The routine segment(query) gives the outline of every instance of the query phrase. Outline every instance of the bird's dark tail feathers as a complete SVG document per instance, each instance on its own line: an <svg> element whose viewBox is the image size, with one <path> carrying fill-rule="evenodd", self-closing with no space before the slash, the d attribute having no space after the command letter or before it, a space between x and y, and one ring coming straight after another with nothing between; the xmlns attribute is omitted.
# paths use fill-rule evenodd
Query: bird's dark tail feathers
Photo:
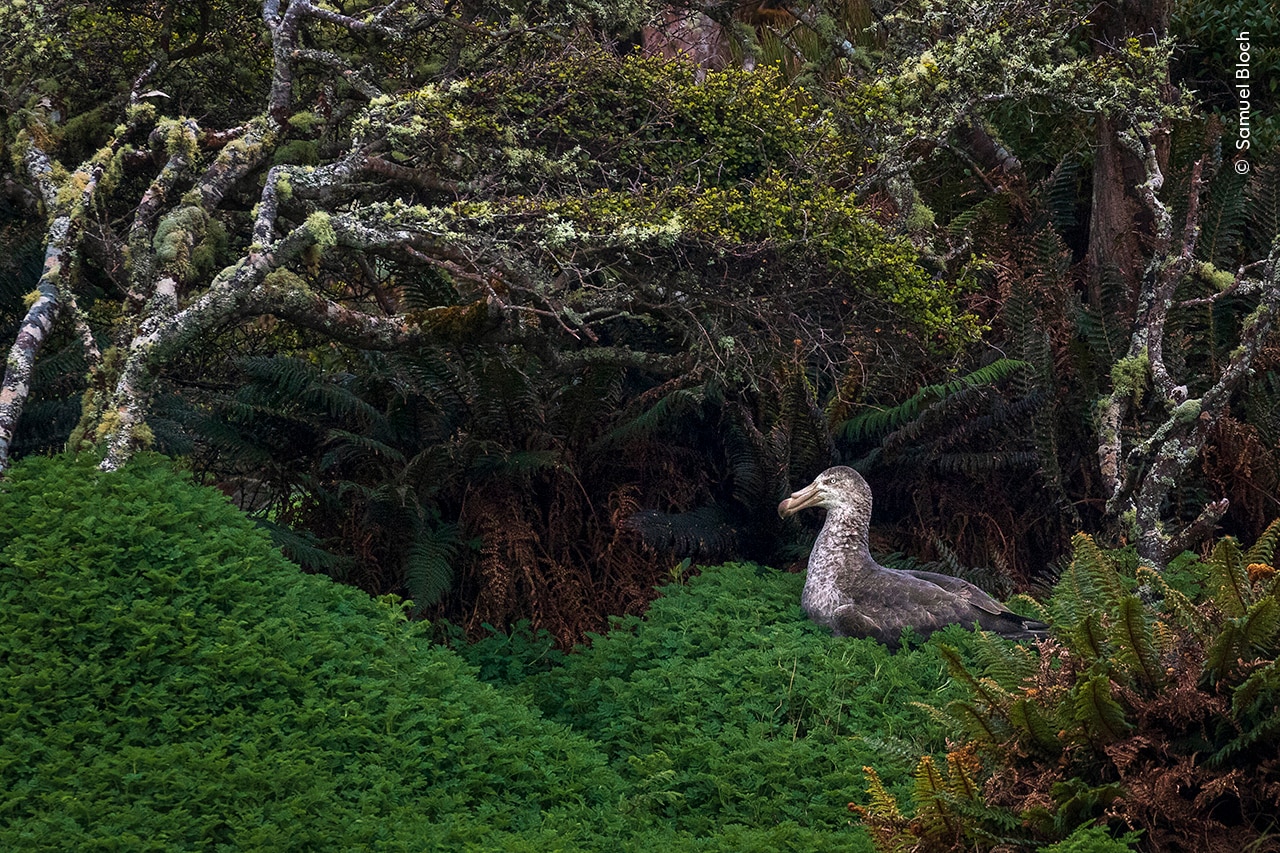
<svg viewBox="0 0 1280 853"><path fill-rule="evenodd" d="M1021 617L1011 613L1006 615L999 626L995 628L994 632L1005 638L1017 640L1024 639L1042 639L1048 636L1050 626L1046 623Z"/></svg>

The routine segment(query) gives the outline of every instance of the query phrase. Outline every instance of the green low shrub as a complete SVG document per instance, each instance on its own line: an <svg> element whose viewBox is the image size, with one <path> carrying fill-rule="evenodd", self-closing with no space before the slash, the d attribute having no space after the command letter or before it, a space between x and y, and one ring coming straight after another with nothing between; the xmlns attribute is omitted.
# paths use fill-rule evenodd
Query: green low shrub
<svg viewBox="0 0 1280 853"><path fill-rule="evenodd" d="M643 618L627 618L554 669L527 677L518 688L550 717L599 742L631 790L623 807L697 835L725 822L759 826L790 822L810 833L812 849L869 849L865 835L849 833L848 802L865 788L863 765L886 767L892 784L907 785L919 752L943 749L940 728L918 704L953 694L937 643L968 647L972 633L956 627L894 655L875 641L836 638L807 620L798 605L803 578L746 563L708 568L683 587L668 587Z"/></svg>
<svg viewBox="0 0 1280 853"><path fill-rule="evenodd" d="M270 850L579 849L624 832L615 815L621 781L590 741L481 683L456 655L428 642L421 627L405 622L402 608L299 571L215 491L194 487L157 460L142 460L115 474L101 474L90 461L32 459L14 468L0 490L0 607L5 625L0 641L0 850Z"/></svg>
<svg viewBox="0 0 1280 853"><path fill-rule="evenodd" d="M870 836L852 822L846 804L863 789L863 765L880 766L888 787L905 793L917 754L945 746L920 703L958 697L939 652L943 641L967 654L974 637L958 628L894 654L874 642L834 638L809 623L797 605L801 578L743 563L707 569L684 585L669 587L644 619L629 618L573 655L554 654L544 636L493 637L458 654L429 640L430 626L406 620L404 602L382 601L299 570L217 492L194 486L157 457L141 458L120 472L103 475L91 461L65 457L22 461L0 485L0 792L0 850L212 850L735 851L871 851Z"/></svg>

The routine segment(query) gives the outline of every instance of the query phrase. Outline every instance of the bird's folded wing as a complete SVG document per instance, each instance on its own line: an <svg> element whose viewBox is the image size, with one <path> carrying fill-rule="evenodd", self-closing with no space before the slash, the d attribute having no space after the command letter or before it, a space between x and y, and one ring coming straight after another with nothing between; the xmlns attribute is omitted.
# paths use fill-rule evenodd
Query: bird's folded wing
<svg viewBox="0 0 1280 853"><path fill-rule="evenodd" d="M960 578L932 572L911 570L904 573L924 581L934 584L955 595L962 598L974 607L993 615L1001 615L1009 612L1006 608L985 592L971 583Z"/></svg>
<svg viewBox="0 0 1280 853"><path fill-rule="evenodd" d="M982 614L963 592L954 592L926 578L917 577L912 573L885 569L864 578L858 596L852 596L851 604L839 609L847 612L842 620L847 626L849 635L897 639L903 629L909 627L924 635L951 624L960 624L971 628ZM866 633L869 625L877 627L874 632Z"/></svg>

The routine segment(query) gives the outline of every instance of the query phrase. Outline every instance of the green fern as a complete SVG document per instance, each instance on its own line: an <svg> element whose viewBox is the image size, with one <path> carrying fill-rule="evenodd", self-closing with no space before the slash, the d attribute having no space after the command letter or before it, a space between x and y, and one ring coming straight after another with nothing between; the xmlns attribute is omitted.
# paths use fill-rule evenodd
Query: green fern
<svg viewBox="0 0 1280 853"><path fill-rule="evenodd" d="M1229 269L1234 267L1241 236L1246 220L1245 188L1247 175L1241 175L1230 169L1222 169L1212 180L1202 202L1201 215L1201 233L1196 248L1196 256Z"/></svg>
<svg viewBox="0 0 1280 853"><path fill-rule="evenodd" d="M966 686L980 701L988 714L993 714L1003 719L1012 698L1012 693L992 678L974 676L966 663L955 648L945 644L939 644L939 652L952 678Z"/></svg>
<svg viewBox="0 0 1280 853"><path fill-rule="evenodd" d="M377 456L393 463L401 463L405 461L404 454L398 449L371 436L337 428L328 430L326 441L330 448L320 460L318 468L322 471L367 457Z"/></svg>
<svg viewBox="0 0 1280 853"><path fill-rule="evenodd" d="M1274 712L1276 697L1280 695L1280 660L1274 659L1250 674L1232 693L1232 712L1239 719L1244 719L1260 712L1268 716Z"/></svg>
<svg viewBox="0 0 1280 853"><path fill-rule="evenodd" d="M1248 550L1245 554L1243 560L1247 567L1254 564L1272 565L1278 543L1280 543L1280 518L1271 523Z"/></svg>
<svg viewBox="0 0 1280 853"><path fill-rule="evenodd" d="M977 204L956 215L947 225L947 230L953 238L959 238L971 233L980 222L998 225L1006 225L1010 220L1009 196L1005 195L989 195Z"/></svg>
<svg viewBox="0 0 1280 853"><path fill-rule="evenodd" d="M1075 651L1085 660L1092 663L1100 660L1104 660L1112 653L1106 632L1102 623L1102 616L1098 611L1086 613L1075 625L1063 626L1061 633Z"/></svg>
<svg viewBox="0 0 1280 853"><path fill-rule="evenodd" d="M663 395L638 414L620 418L620 423L601 436L593 445L593 449L602 451L607 447L633 441L650 436L659 430L676 422L690 414L699 413L708 401L708 393L706 387L697 386L690 388L676 388Z"/></svg>
<svg viewBox="0 0 1280 853"><path fill-rule="evenodd" d="M1216 545L1207 564L1211 582L1216 588L1215 601L1229 617L1240 617L1247 613L1254 599L1246 566L1238 545L1233 538L1226 537Z"/></svg>
<svg viewBox="0 0 1280 853"><path fill-rule="evenodd" d="M1240 623L1241 639L1248 649L1255 653L1274 654L1277 635L1280 631L1280 604L1274 596L1268 595L1257 600L1242 618Z"/></svg>
<svg viewBox="0 0 1280 853"><path fill-rule="evenodd" d="M1245 188L1247 227L1250 250L1259 257L1265 255L1275 234L1280 233L1280 154L1273 153L1266 161L1256 164L1251 171L1251 179Z"/></svg>
<svg viewBox="0 0 1280 853"><path fill-rule="evenodd" d="M408 550L405 561L405 586L419 611L435 604L452 588L455 576L454 566L457 560L461 542L457 525L437 521L433 524L422 527Z"/></svg>
<svg viewBox="0 0 1280 853"><path fill-rule="evenodd" d="M637 532L648 546L658 551L678 556L688 556L709 560L722 559L739 547L739 534L732 516L717 504L679 513L667 513L651 510L643 510L631 516L626 523Z"/></svg>
<svg viewBox="0 0 1280 853"><path fill-rule="evenodd" d="M1008 643L991 634L983 632L978 634L974 649L979 664L987 676L993 679L1004 689L1012 692L1022 688L1035 673L1038 667L1038 657L1033 649L1025 645Z"/></svg>
<svg viewBox="0 0 1280 853"><path fill-rule="evenodd" d="M1153 587L1159 594L1164 609L1174 617L1177 621L1203 640L1207 638L1204 618L1189 597L1182 592L1170 586L1163 574L1145 566L1140 566L1138 572L1138 580Z"/></svg>
<svg viewBox="0 0 1280 853"><path fill-rule="evenodd" d="M309 570L326 574L338 581L343 579L351 569L353 562L350 558L335 554L326 549L315 536L308 531L298 531L264 517L254 518L255 524L267 530L273 543L288 559Z"/></svg>
<svg viewBox="0 0 1280 853"><path fill-rule="evenodd" d="M1078 220L1077 211L1078 201L1081 194L1081 162L1078 154L1072 153L1061 160L1050 175L1042 192L1044 206L1055 229L1061 234L1065 234L1075 228Z"/></svg>
<svg viewBox="0 0 1280 853"><path fill-rule="evenodd" d="M1112 557L1102 550L1091 537L1077 535L1073 540L1073 567L1082 574L1095 602L1102 608L1115 611L1123 600L1127 599L1126 589Z"/></svg>
<svg viewBox="0 0 1280 853"><path fill-rule="evenodd" d="M1101 304L1095 307L1080 305L1074 315L1077 335L1085 344L1086 363L1081 365L1084 379L1099 390L1108 390L1109 376L1112 365L1128 352L1130 331L1126 318L1129 314L1126 278L1113 268L1107 267L1101 271L1099 289Z"/></svg>
<svg viewBox="0 0 1280 853"><path fill-rule="evenodd" d="M437 307L457 305L460 301L458 291L451 275L437 266L417 266L394 275L396 280L400 285L400 290L405 306L412 310L424 310Z"/></svg>
<svg viewBox="0 0 1280 853"><path fill-rule="evenodd" d="M1104 674L1096 674L1077 683L1072 695L1072 704L1075 720L1083 731L1105 743L1119 739L1131 728L1123 708L1114 698L1110 678Z"/></svg>
<svg viewBox="0 0 1280 853"><path fill-rule="evenodd" d="M942 836L948 838L958 838L961 827L948 803L949 786L946 778L941 774L930 756L926 755L921 758L913 774L913 798L916 805L915 822L923 835L931 837Z"/></svg>
<svg viewBox="0 0 1280 853"><path fill-rule="evenodd" d="M993 385L1030 366L1025 362L1013 359L1000 359L949 382L924 386L909 398L896 406L885 409L873 409L862 413L840 424L836 430L839 436L847 441L855 442L868 438L877 438L918 418L924 410L967 389Z"/></svg>
<svg viewBox="0 0 1280 853"><path fill-rule="evenodd" d="M1009 721L1022 732L1032 746L1044 755L1052 757L1061 754L1063 745L1058 734L1063 729L1060 724L1046 716L1038 704L1026 698L1017 698L1011 705L1009 711Z"/></svg>
<svg viewBox="0 0 1280 853"><path fill-rule="evenodd" d="M1116 609L1113 627L1114 646L1118 650L1119 660L1125 664L1127 671L1138 678L1146 688L1157 689L1163 686L1167 680L1160 662L1160 653L1157 648L1151 618L1141 600L1135 595L1125 595Z"/></svg>

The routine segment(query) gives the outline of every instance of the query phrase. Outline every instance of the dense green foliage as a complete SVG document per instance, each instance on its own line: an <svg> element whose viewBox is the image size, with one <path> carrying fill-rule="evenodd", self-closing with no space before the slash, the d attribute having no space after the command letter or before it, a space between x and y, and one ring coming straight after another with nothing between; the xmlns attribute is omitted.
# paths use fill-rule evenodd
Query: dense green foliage
<svg viewBox="0 0 1280 853"><path fill-rule="evenodd" d="M1100 4L1079 0L816 0L804 3L624 0L206 0L0 1L0 340L12 345L0 385L0 461L71 449L87 461L32 460L0 485L1 666L0 846L270 849L853 849L873 843L843 808L850 797L880 847L916 851L1048 844L1061 851L1265 847L1278 792L1280 606L1274 578L1275 496L1280 487L1280 23L1256 4L1225 0ZM876 494L873 544L903 565L928 561L1006 594L1063 573L1044 610L1055 631L1038 652L953 631L899 653L819 632L796 609L800 576L762 568L803 557L813 520L780 522L775 502L828 464L862 469ZM96 473L149 446L232 498L260 529L148 457L113 479ZM1219 526L1259 545L1185 556ZM372 593L374 600L299 572L267 545L263 530L296 564ZM1250 32L1250 94L1239 90L1240 30ZM1107 549L1128 542L1154 569Z"/></svg>
<svg viewBox="0 0 1280 853"><path fill-rule="evenodd" d="M750 565L731 564L707 569L683 588L672 588L649 608L644 619L626 619L554 670L528 678L520 688L547 716L589 736L601 746L636 791L633 804L661 822L699 833L723 821L765 826L782 821L834 831L847 820L844 805L861 786L863 764L889 759L896 778L905 778L910 766L892 761L914 747L933 750L942 746L922 709L913 705L947 694L946 678L934 641L896 656L875 641L837 639L807 621L797 606L802 577ZM943 635L950 643L968 646L969 634L957 628Z"/></svg>
<svg viewBox="0 0 1280 853"><path fill-rule="evenodd" d="M567 659L532 637L464 648L480 669L426 638L425 624L406 621L400 606L300 572L215 491L194 487L156 458L138 460L122 473L102 474L85 458L31 459L14 469L0 490L0 595L7 626L1 637L0 846L7 850L76 849L385 850L870 850L865 832L850 825L845 803L862 787L862 765L874 760L905 785L913 755L943 745L917 703L948 695L946 671L934 641L893 655L875 642L838 640L808 624L796 604L800 577L746 564L721 566L667 590L645 620L629 619ZM964 649L972 636L958 629L940 636Z"/></svg>
<svg viewBox="0 0 1280 853"><path fill-rule="evenodd" d="M243 517L214 492L187 485L158 461L142 461L120 477L99 474L91 460L35 459L14 471L0 493L0 574L6 630L0 632L2 821L0 844L7 850L173 849L276 850L422 849L467 844L493 849L543 849L554 838L590 840L583 828L619 796L619 780L594 745L479 683L456 656L425 641L421 626L406 622L399 607L297 571Z"/></svg>

